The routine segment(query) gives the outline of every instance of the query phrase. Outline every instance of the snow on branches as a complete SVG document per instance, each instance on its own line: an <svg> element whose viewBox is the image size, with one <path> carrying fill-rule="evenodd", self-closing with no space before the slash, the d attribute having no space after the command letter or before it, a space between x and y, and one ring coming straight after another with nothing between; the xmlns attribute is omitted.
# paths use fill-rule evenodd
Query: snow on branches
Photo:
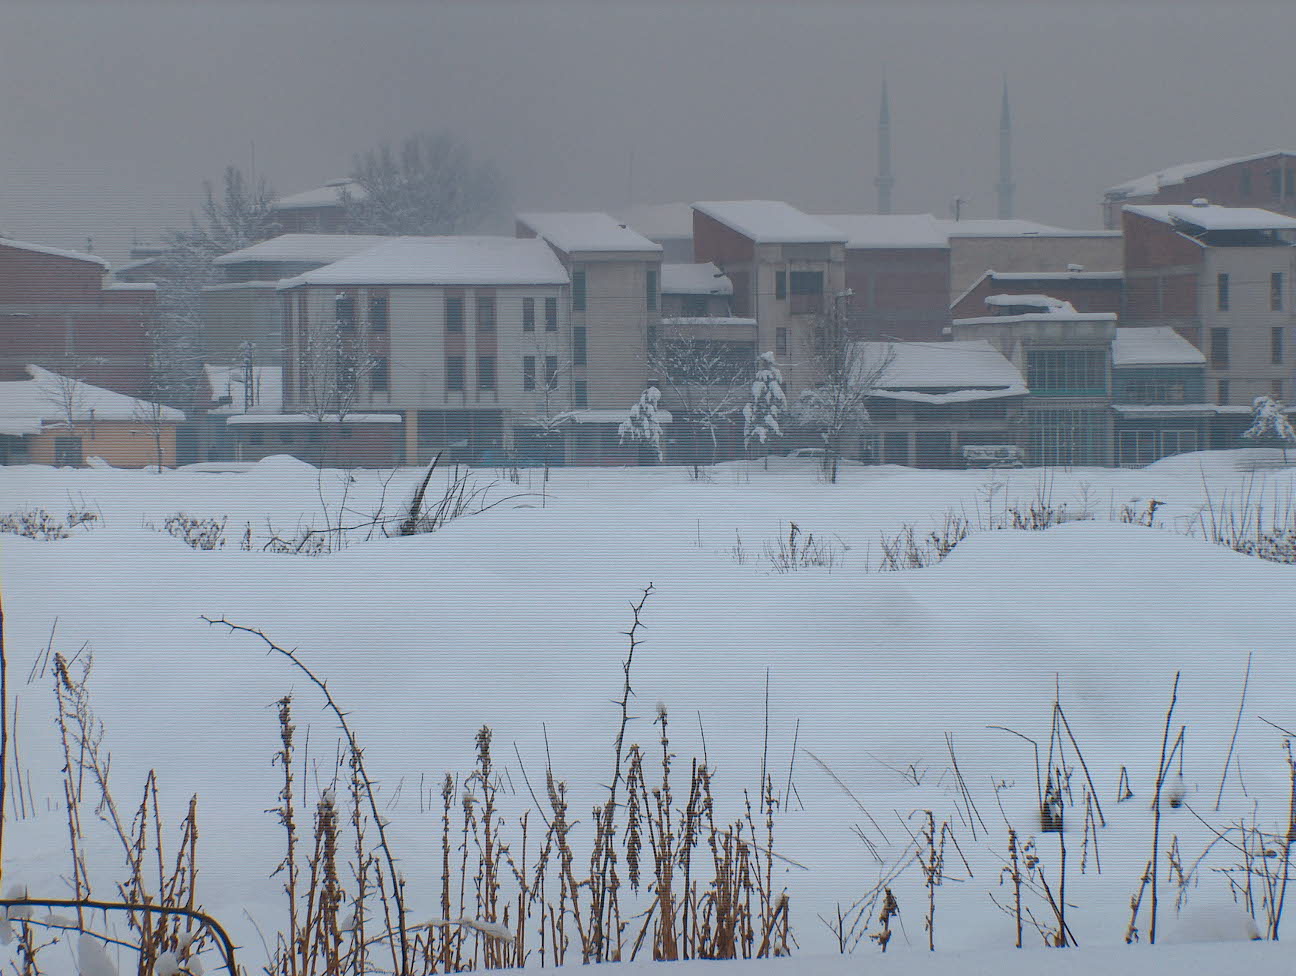
<svg viewBox="0 0 1296 976"><path fill-rule="evenodd" d="M662 439L663 433L658 416L660 396L658 388L649 386L642 394L638 401L630 408L628 419L620 424L618 431L621 444L635 443L651 447L660 461L662 457Z"/></svg>
<svg viewBox="0 0 1296 976"><path fill-rule="evenodd" d="M778 417L787 410L787 401L783 386L783 379L772 352L765 352L759 357L757 371L751 386L751 400L743 407L744 427L744 446L749 448L754 440L764 445L771 436L782 436Z"/></svg>
<svg viewBox="0 0 1296 976"><path fill-rule="evenodd" d="M1241 436L1253 440L1276 440L1281 441L1285 458L1288 444L1296 443L1296 432L1286 415L1284 405L1271 395L1261 395L1253 401L1253 423Z"/></svg>

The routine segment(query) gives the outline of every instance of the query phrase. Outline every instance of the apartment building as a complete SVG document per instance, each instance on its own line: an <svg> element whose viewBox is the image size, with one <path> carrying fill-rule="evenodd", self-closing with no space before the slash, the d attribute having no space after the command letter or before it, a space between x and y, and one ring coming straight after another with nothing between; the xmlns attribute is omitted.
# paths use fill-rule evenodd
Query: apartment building
<svg viewBox="0 0 1296 976"><path fill-rule="evenodd" d="M387 435L393 456L417 464L442 451L449 460L479 461L511 452L516 431L532 428L558 413L573 410L575 387L561 384L562 362L573 352L569 274L545 241L491 236L399 237L280 283L286 357L283 392L285 411L307 417L327 417L340 427L348 426L348 416L337 416L336 403L345 400L351 418L378 427L396 422Z"/></svg>
<svg viewBox="0 0 1296 976"><path fill-rule="evenodd" d="M1105 192L1102 206L1105 228L1121 229L1123 207L1130 204L1180 205L1191 204L1195 199L1206 198L1219 205L1233 207L1258 207L1296 217L1296 154L1286 151L1267 151L1252 155L1174 165L1112 187Z"/></svg>
<svg viewBox="0 0 1296 976"><path fill-rule="evenodd" d="M1296 313L1292 283L1296 271L1295 218L1267 210L1217 206L1200 199L1189 205L1131 205L1124 207L1125 291L1122 320L1127 326L1171 326L1207 356L1207 399L1217 404L1247 406L1259 395L1270 394L1281 399L1292 396L1293 360L1290 347Z"/></svg>
<svg viewBox="0 0 1296 976"><path fill-rule="evenodd" d="M819 217L808 215L781 201L735 201L701 202L693 204L695 261L715 264L733 283L732 310L735 317L756 319L756 341L760 351L773 351L783 371L787 391L791 397L814 381L814 340L816 327L824 314L846 314L849 308L846 290L846 234Z"/></svg>
<svg viewBox="0 0 1296 976"><path fill-rule="evenodd" d="M951 268L949 298L951 304L987 271L992 269L998 272L1060 272L1075 264L1089 271L1117 271L1121 270L1122 250L1120 231L1067 229L1019 219L968 219L964 220L937 220L938 226L949 238Z"/></svg>

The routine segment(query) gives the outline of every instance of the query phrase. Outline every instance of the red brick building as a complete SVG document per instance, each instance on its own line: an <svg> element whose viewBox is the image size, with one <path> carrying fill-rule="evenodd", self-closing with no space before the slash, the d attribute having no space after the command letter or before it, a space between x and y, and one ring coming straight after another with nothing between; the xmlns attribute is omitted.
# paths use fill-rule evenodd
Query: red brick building
<svg viewBox="0 0 1296 976"><path fill-rule="evenodd" d="M156 287L153 283L106 282L108 263L97 256L0 238L0 380L26 380L26 366L34 364L128 396L144 394L148 377L149 331L156 312Z"/></svg>
<svg viewBox="0 0 1296 976"><path fill-rule="evenodd" d="M1121 271L1000 272L991 270L986 272L953 302L950 311L954 319L986 315L987 299L993 296L1048 296L1070 304L1080 313L1105 312L1117 313L1121 311L1123 276Z"/></svg>
<svg viewBox="0 0 1296 976"><path fill-rule="evenodd" d="M1191 204L1195 199L1204 198L1214 204L1232 207L1256 207L1296 217L1296 154L1284 151L1269 151L1249 156L1176 165L1121 184L1106 191L1103 202L1104 226L1111 230L1121 228L1121 208L1127 204Z"/></svg>

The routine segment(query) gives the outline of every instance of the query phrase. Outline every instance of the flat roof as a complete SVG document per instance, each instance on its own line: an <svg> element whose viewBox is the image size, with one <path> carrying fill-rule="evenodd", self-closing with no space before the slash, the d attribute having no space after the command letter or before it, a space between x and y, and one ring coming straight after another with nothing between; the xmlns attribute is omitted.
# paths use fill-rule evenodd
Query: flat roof
<svg viewBox="0 0 1296 976"><path fill-rule="evenodd" d="M95 255L83 252L62 249L9 238L0 237L0 247L9 247L21 250L96 264L106 271L110 268L107 261Z"/></svg>
<svg viewBox="0 0 1296 976"><path fill-rule="evenodd" d="M216 257L213 264L222 266L253 262L276 263L330 263L393 239L389 236L333 234L294 234L281 235Z"/></svg>
<svg viewBox="0 0 1296 976"><path fill-rule="evenodd" d="M1122 207L1126 211L1174 226L1186 224L1198 227L1205 231L1235 231L1296 230L1296 219L1264 209L1241 207L1228 207L1210 204L1164 205L1139 205L1131 204Z"/></svg>
<svg viewBox="0 0 1296 976"><path fill-rule="evenodd" d="M1170 327L1148 327L1136 328L1117 328L1112 348L1112 362L1115 367L1146 365L1200 365L1206 362L1205 355Z"/></svg>
<svg viewBox="0 0 1296 976"><path fill-rule="evenodd" d="M931 214L829 214L818 216L847 236L846 245L847 249L907 249L911 248L944 249L949 248L949 236Z"/></svg>

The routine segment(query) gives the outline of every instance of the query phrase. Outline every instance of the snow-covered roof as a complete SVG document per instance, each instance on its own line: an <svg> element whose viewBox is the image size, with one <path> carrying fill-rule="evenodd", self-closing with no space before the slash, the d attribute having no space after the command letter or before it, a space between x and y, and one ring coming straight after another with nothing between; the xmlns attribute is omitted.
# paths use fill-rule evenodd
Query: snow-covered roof
<svg viewBox="0 0 1296 976"><path fill-rule="evenodd" d="M999 396L1026 395L1027 389L1020 371L989 342L983 339L945 342L860 342L853 344L859 349L861 368L868 370L887 363L874 385L881 391L923 393L924 397L950 397L950 392L932 393L931 390L992 391ZM929 402L955 402L949 399Z"/></svg>
<svg viewBox="0 0 1296 976"><path fill-rule="evenodd" d="M299 414L240 414L226 418L226 426L293 425L312 425L320 422L320 418L312 415ZM385 413L347 413L340 419L338 414L324 415L322 421L329 424L398 424L402 422L401 414Z"/></svg>
<svg viewBox="0 0 1296 976"><path fill-rule="evenodd" d="M392 239L388 236L331 234L285 234L235 251L218 256L212 262L216 265L229 265L253 262L276 263L313 263L326 264L352 255Z"/></svg>
<svg viewBox="0 0 1296 976"><path fill-rule="evenodd" d="M0 247L9 247L36 253L93 263L98 265L105 270L110 269L107 261L95 255L83 252L61 249L8 238L0 237Z"/></svg>
<svg viewBox="0 0 1296 976"><path fill-rule="evenodd" d="M722 201L693 203L693 209L727 226L757 243L844 243L847 239L844 233L821 218L809 215L782 201L749 200L745 201Z"/></svg>
<svg viewBox="0 0 1296 976"><path fill-rule="evenodd" d="M223 292L249 290L275 290L278 286L278 281L242 281L202 286L201 292Z"/></svg>
<svg viewBox="0 0 1296 976"><path fill-rule="evenodd" d="M728 277L723 274L714 263L663 263L661 267L660 289L663 294L716 295L731 295L733 291L732 283Z"/></svg>
<svg viewBox="0 0 1296 976"><path fill-rule="evenodd" d="M1080 281L1121 280L1123 276L1123 271L1053 271L1031 272L999 272L990 269L982 276L994 281L1013 281L1036 280L1063 281Z"/></svg>
<svg viewBox="0 0 1296 976"><path fill-rule="evenodd" d="M1125 205L1124 210L1171 225L1189 224L1207 231L1233 231L1296 230L1296 219L1260 208L1230 207L1208 204L1191 204L1187 205Z"/></svg>
<svg viewBox="0 0 1296 976"><path fill-rule="evenodd" d="M251 408L245 410L245 369L240 366L215 365L205 364L203 368L207 382L211 389L213 402L229 397L230 403L212 408L209 413L215 415L248 414L279 414L282 409L282 369L277 366L252 366L253 402Z"/></svg>
<svg viewBox="0 0 1296 976"><path fill-rule="evenodd" d="M332 180L320 187L279 198L270 205L271 209L280 211L285 210L304 209L340 205L343 190L348 191L353 199L359 200L367 197L367 191L357 182L348 178Z"/></svg>
<svg viewBox="0 0 1296 976"><path fill-rule="evenodd" d="M1043 309L1055 309L1074 308L1068 303L1052 297L1040 294L996 294L985 297L985 304L998 307L1028 306Z"/></svg>
<svg viewBox="0 0 1296 976"><path fill-rule="evenodd" d="M949 247L949 236L931 214L831 214L818 216L847 236L847 249L907 249L912 248L943 249Z"/></svg>
<svg viewBox="0 0 1296 976"><path fill-rule="evenodd" d="M1198 403L1200 404L1113 404L1112 409L1119 414L1144 417L1164 415L1169 416L1193 416L1204 417L1224 413L1237 412L1227 408L1212 404ZM1243 408L1249 413L1251 408Z"/></svg>
<svg viewBox="0 0 1296 976"><path fill-rule="evenodd" d="M1054 238L1077 237L1120 237L1120 231L1084 230L1067 229L1020 219L966 219L962 220L936 219L941 230L951 238L1012 237L1047 237Z"/></svg>
<svg viewBox="0 0 1296 976"><path fill-rule="evenodd" d="M26 380L0 381L0 423L6 430L11 426L23 427L25 432L38 432L43 424L66 423L69 412L73 421L137 420L144 415L152 416L154 404L54 373L40 366L28 365L26 370L30 378ZM186 417L179 409L159 405L159 418L169 421L183 421Z"/></svg>
<svg viewBox="0 0 1296 976"><path fill-rule="evenodd" d="M988 297L1004 301L990 304L1017 305L1039 304L1039 311L1014 315L998 315L956 319L952 324L1000 324L1018 322L1032 322L1045 320L1068 321L1114 321L1118 318L1115 312L1078 312L1071 303L1044 296L1001 295ZM1054 304L1043 305L1038 301L1042 299Z"/></svg>
<svg viewBox="0 0 1296 976"><path fill-rule="evenodd" d="M151 292L157 291L157 283L153 282L125 282L116 281L108 283L104 286L104 290L109 291L128 291Z"/></svg>
<svg viewBox="0 0 1296 976"><path fill-rule="evenodd" d="M692 206L683 202L652 205L641 205L625 209L617 215L618 219L639 233L652 240L671 239L691 239L693 232Z"/></svg>
<svg viewBox="0 0 1296 976"><path fill-rule="evenodd" d="M1273 150L1246 156L1186 163L1165 168L1112 187L1105 192L1108 199L1117 200L1134 196L1154 195L1162 187L1182 184L1187 180L1233 164L1258 160L1279 155L1294 155L1288 151Z"/></svg>
<svg viewBox="0 0 1296 976"><path fill-rule="evenodd" d="M120 275L144 268L157 263L161 261L161 255L152 255L129 261L113 269L113 275Z"/></svg>
<svg viewBox="0 0 1296 976"><path fill-rule="evenodd" d="M662 317L661 324L668 326L754 326L758 323L756 318L725 316L677 316L673 317Z"/></svg>
<svg viewBox="0 0 1296 976"><path fill-rule="evenodd" d="M1196 365L1205 363L1205 358L1201 351L1169 327L1145 327L1141 328L1118 328L1112 348L1112 361L1114 367L1148 365Z"/></svg>
<svg viewBox="0 0 1296 976"><path fill-rule="evenodd" d="M518 214L516 219L554 246L569 254L576 252L660 252L662 247L603 212L535 212Z"/></svg>
<svg viewBox="0 0 1296 976"><path fill-rule="evenodd" d="M280 289L300 285L560 285L569 283L567 273L549 246L542 239L525 239L497 236L434 236L430 237L398 237L354 255L280 283Z"/></svg>

